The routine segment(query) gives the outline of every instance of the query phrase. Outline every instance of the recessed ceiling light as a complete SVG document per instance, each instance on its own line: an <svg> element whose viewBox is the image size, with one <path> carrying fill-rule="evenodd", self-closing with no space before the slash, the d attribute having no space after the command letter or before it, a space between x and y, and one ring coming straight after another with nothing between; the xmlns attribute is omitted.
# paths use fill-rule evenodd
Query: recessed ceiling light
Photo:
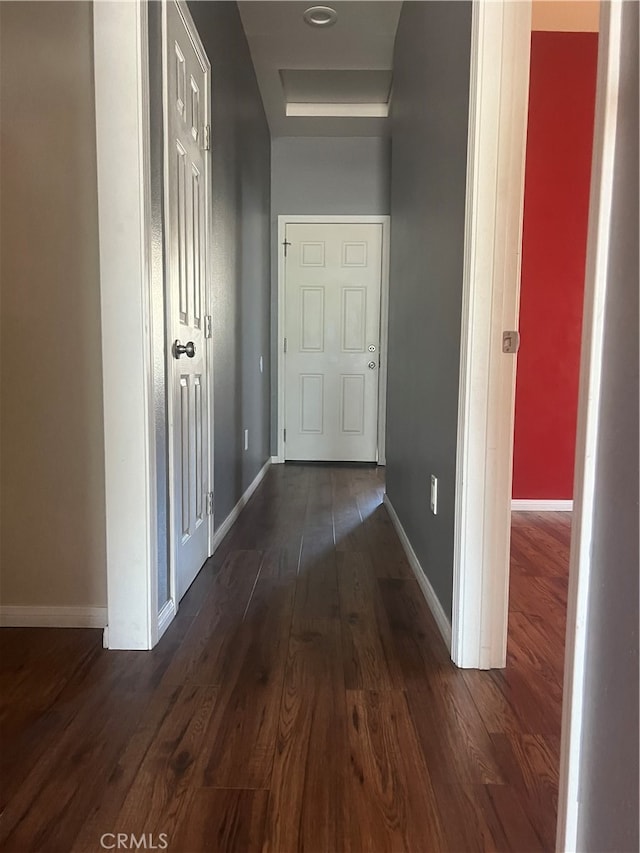
<svg viewBox="0 0 640 853"><path fill-rule="evenodd" d="M317 5L308 8L304 13L303 17L308 25L318 27L327 27L333 25L337 20L337 11L329 6Z"/></svg>

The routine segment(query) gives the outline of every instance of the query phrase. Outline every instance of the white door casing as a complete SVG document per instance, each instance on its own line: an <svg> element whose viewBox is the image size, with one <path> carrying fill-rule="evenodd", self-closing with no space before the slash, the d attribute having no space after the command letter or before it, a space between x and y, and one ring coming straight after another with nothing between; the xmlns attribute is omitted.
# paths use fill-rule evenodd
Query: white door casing
<svg viewBox="0 0 640 853"><path fill-rule="evenodd" d="M209 555L210 529L208 498L210 471L210 435L209 400L211 385L209 374L210 355L206 338L206 327L209 204L210 198L208 142L209 124L210 65L185 4L170 0L163 5L163 58L165 145L165 249L167 268L167 309L168 411L172 593L176 604L181 599Z"/></svg>
<svg viewBox="0 0 640 853"><path fill-rule="evenodd" d="M502 351L502 332L517 329L518 313L531 22L531 3L473 3L462 317L456 480L451 657L458 667L489 669L506 665L512 457L515 390L515 356Z"/></svg>
<svg viewBox="0 0 640 853"><path fill-rule="evenodd" d="M314 461L378 461L378 406L380 363L380 306L382 271L382 225L378 223L288 223L285 229L285 288L284 329L286 459Z"/></svg>
<svg viewBox="0 0 640 853"><path fill-rule="evenodd" d="M154 370L151 344L156 331L151 310L151 204L149 102L148 7L142 0L129 3L95 3L93 11L93 32L100 261L101 317L105 451L105 505L106 515L107 623L103 643L110 649L150 649L158 640L156 451L153 406Z"/></svg>

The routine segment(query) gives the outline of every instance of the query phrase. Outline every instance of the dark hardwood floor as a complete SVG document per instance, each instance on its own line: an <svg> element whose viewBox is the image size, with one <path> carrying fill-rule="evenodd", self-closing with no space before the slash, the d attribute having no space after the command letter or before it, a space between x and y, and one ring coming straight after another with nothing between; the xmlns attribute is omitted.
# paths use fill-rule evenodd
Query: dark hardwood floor
<svg viewBox="0 0 640 853"><path fill-rule="evenodd" d="M523 851L554 850L564 634L570 518L567 514L514 514L509 659L504 671L459 671L453 666L382 503L384 468L274 466L215 556L205 566L182 603L178 616L153 652L104 652L99 631L4 629L1 633L1 850L90 853L117 843L109 833L125 833L175 853L222 851L353 853L501 850Z"/></svg>

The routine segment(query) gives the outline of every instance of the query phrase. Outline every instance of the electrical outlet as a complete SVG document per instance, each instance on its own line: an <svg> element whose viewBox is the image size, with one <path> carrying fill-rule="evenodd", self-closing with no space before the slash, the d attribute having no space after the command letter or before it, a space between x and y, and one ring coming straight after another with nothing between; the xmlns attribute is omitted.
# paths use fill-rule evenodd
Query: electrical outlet
<svg viewBox="0 0 640 853"><path fill-rule="evenodd" d="M249 447L249 430L245 428L244 433L244 450L247 451Z"/></svg>
<svg viewBox="0 0 640 853"><path fill-rule="evenodd" d="M432 474L431 477L430 504L431 512L435 515L437 515L438 489L438 480L436 476Z"/></svg>

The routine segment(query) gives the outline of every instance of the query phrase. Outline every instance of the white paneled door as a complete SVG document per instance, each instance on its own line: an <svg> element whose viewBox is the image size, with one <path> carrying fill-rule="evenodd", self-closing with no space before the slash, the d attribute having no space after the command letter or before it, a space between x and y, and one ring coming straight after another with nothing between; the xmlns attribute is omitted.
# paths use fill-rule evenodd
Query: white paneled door
<svg viewBox="0 0 640 853"><path fill-rule="evenodd" d="M382 224L294 224L288 223L285 232L285 430L285 458L291 460L324 461L377 461L380 328L380 304L382 269Z"/></svg>
<svg viewBox="0 0 640 853"><path fill-rule="evenodd" d="M210 67L185 6L169 0L165 5L165 51L166 203L168 299L169 375L171 399L169 423L171 452L170 498L176 595L180 601L208 556L209 538L208 510L209 472L209 390L206 333L207 230L208 226L208 139Z"/></svg>

